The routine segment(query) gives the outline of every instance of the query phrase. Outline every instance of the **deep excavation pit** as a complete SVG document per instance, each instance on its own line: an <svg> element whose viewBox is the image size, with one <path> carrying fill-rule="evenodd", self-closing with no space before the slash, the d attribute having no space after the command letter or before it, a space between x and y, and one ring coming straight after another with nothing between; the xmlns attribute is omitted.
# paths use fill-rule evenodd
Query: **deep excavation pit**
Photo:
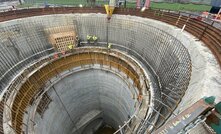
<svg viewBox="0 0 221 134"><path fill-rule="evenodd" d="M135 111L135 100L127 84L120 78L114 74L107 71L95 70L86 70L86 71L75 73L69 77L65 78L58 83L54 85L52 90L48 92L49 96L53 101L49 106L47 111L43 114L43 119L35 118L36 121L40 120L37 128L36 133L41 133L58 134L62 132L67 134L76 133L93 133L101 127L108 125L114 128L115 130L132 116ZM54 92L55 89L63 103L66 107L70 117L64 109L58 97ZM132 88L131 90L136 90Z"/></svg>
<svg viewBox="0 0 221 134"><path fill-rule="evenodd" d="M99 52L93 52L97 49L86 49L79 50L80 51L84 50L84 53L81 53L66 57L55 62L63 63L70 70L58 75L60 76L52 78L42 93L37 95L34 99L38 100L33 104L41 105L41 100L47 96L47 99L43 99L45 101L49 100L47 111L39 116L38 116L40 112L36 113L31 112L31 116L35 117L28 120L34 120L39 124L35 126L30 125L31 128L34 127L35 132L40 134L43 133L53 134L66 133L66 134L73 133L94 133L97 131L110 131L117 130L121 126L135 114L135 111L141 118L145 115L149 101L149 96L148 92L149 86L146 85L143 72L136 63L126 57L122 54L118 52L112 54L112 51L108 51L105 49L101 49L97 48ZM143 100L144 100L142 106L138 99L138 95L144 95ZM135 121L130 122L135 127L140 123ZM30 111L34 111L38 107L33 106ZM60 63L53 63L53 66L58 64ZM46 66L40 70L40 71L47 67ZM141 111L143 113L137 113Z"/></svg>
<svg viewBox="0 0 221 134"><path fill-rule="evenodd" d="M66 14L62 15L51 15L32 17L4 22L0 24L4 28L3 32L9 32L12 28L11 38L6 38L7 34L3 34L4 44L9 44L14 41L15 47L10 49L11 57L16 57L13 62L17 62L26 57L31 59L24 62L28 69L22 73L22 82L17 83L18 92L14 92L9 96L8 103L12 110L4 110L5 122L4 126L8 131L12 131L8 125L11 124L19 133L22 132L34 134L43 134L99 133L105 130L129 133L133 132L138 133L151 132L165 122L170 116L181 100L189 84L191 69L190 55L181 42L169 34L157 28L150 25L145 21L133 18L133 16L118 15L114 16L108 24L106 20L106 15L102 14ZM83 46L65 54L59 53L59 56L54 56L54 50L48 38L53 34L62 33L75 32L81 40ZM86 44L86 38L88 34L92 35L96 35L99 39L97 44ZM111 50L107 50L107 39L113 45ZM32 57L30 56L38 52L41 54ZM7 65L2 68L7 71ZM21 65L20 69L25 67Z"/></svg>

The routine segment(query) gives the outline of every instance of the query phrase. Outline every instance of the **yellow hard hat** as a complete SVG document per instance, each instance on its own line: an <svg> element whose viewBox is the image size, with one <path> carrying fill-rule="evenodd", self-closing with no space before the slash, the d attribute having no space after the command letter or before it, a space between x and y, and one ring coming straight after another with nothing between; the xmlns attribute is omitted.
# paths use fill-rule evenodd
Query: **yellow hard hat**
<svg viewBox="0 0 221 134"><path fill-rule="evenodd" d="M69 44L68 47L69 49L73 49L73 45L71 44Z"/></svg>

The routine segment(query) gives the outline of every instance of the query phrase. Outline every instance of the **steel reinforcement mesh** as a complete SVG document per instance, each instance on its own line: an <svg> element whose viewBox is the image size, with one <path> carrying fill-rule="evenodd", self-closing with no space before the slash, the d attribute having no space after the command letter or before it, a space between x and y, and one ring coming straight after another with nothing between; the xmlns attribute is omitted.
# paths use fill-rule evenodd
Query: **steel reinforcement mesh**
<svg viewBox="0 0 221 134"><path fill-rule="evenodd" d="M99 42L110 42L130 49L136 52L145 59L154 73L159 82L160 88L155 91L153 98L154 104L152 116L146 117L144 125L140 127L141 133L146 130L150 122L157 128L170 116L182 98L188 86L191 72L191 65L190 56L187 49L176 38L165 32L157 28L150 25L141 18L139 19L128 16L118 15L120 16L113 16L109 23L107 22L106 15L100 14L70 14L68 15L55 15L44 17L32 17L19 21L15 21L6 25L2 25L0 30L9 35L1 36L0 49L0 64L1 68L0 73L5 76L0 79L1 85L1 90L3 90L3 85L7 85L8 76L14 76L17 72L17 70L32 62L33 60L54 52L53 51L46 52L32 59L32 55L39 53L51 48L51 46L47 41L47 34L45 33L45 29L56 27L60 27L60 31L63 31L62 27L69 26L73 27L73 30L76 30L81 41L86 41L86 35L97 35ZM14 66L16 63L18 66ZM20 65L19 63L24 63Z"/></svg>

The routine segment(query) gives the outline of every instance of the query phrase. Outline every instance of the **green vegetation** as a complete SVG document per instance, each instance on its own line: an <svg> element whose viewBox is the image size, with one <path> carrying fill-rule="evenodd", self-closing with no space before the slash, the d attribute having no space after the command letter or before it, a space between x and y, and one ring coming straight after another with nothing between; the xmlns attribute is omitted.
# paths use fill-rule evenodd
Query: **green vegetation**
<svg viewBox="0 0 221 134"><path fill-rule="evenodd" d="M188 4L170 3L161 3L151 2L151 8L156 8L163 9L174 10L191 11L206 11L210 10L211 6L207 5ZM87 0L31 0L33 2L29 2L26 4L19 6L20 7L34 6L38 5L39 6L43 6L45 2L46 3L52 5L54 4L58 6L61 5L66 5L79 6L80 4L84 6L90 6L91 4L92 3L87 3ZM96 0L96 6L101 6L105 4L108 4L108 2L103 0ZM131 8L135 8L136 7L136 3L135 2L131 3L127 2L127 7ZM88 0L89 1L91 0Z"/></svg>
<svg viewBox="0 0 221 134"><path fill-rule="evenodd" d="M151 4L151 8L156 8L165 9L174 10L178 10L193 11L209 11L211 7L212 6L206 5L202 5L192 4L188 4L172 3L156 3L152 2Z"/></svg>
<svg viewBox="0 0 221 134"><path fill-rule="evenodd" d="M87 3L87 0L36 0L33 2L34 1L30 2L27 3L32 3L34 5L44 5L46 3L50 5L54 5L54 4L59 6L60 5L70 5L79 6L80 4L84 6L88 6L92 4L93 3ZM96 0L96 5L99 6L106 4L108 4L108 2L106 2L103 0ZM91 0L88 0L89 1Z"/></svg>

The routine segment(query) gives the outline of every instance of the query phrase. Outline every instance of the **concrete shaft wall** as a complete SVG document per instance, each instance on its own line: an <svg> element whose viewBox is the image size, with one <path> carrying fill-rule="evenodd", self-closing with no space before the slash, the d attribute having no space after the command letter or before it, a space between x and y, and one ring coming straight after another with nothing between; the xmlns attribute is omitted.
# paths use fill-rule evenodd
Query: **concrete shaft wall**
<svg viewBox="0 0 221 134"><path fill-rule="evenodd" d="M111 22L107 24L106 15L102 14L69 14L65 15L51 15L27 18L1 23L2 28L6 34L2 37L4 41L9 42L9 47L6 45L2 45L1 53L6 52L10 55L7 57L0 55L5 64L1 64L3 74L12 66L23 59L19 59L14 62L13 57L19 57L20 55L24 59L29 57L35 53L39 52L51 47L47 42L48 35L57 31L62 32L66 30L67 25L77 32L80 39L84 41L88 34L95 35L99 38L99 42L106 42L108 36L108 41L128 48L140 54L140 56L146 60L150 66L149 66L155 74L155 78L159 78L161 89L155 90L157 96L151 96L161 101L162 101L171 108L174 109L184 94L189 82L191 67L190 58L187 49L177 40L172 36L156 27L149 25L148 22L143 22L144 19L134 19L134 17L121 15L112 16ZM160 111L164 116L169 117L171 111L167 108L159 103L155 103L154 108ZM30 59L32 61L40 57L41 55ZM11 46L15 50L13 51L7 49ZM5 81L1 81L3 86ZM163 123L161 119L158 123ZM11 59L9 60L3 60L4 59ZM153 119L149 120L153 122ZM48 54L47 52L43 54Z"/></svg>
<svg viewBox="0 0 221 134"><path fill-rule="evenodd" d="M188 53L185 47L183 47L181 43L172 36L165 32L157 28L150 25L139 20L135 20L133 17L120 15L121 16L113 16L110 23L106 23L106 15L100 14L68 14L66 15L49 15L45 16L33 17L22 19L16 21L12 21L5 23L1 24L8 33L10 31L6 28L14 27L20 32L14 32L21 34L21 35L27 31L31 32L36 33L35 35L31 34L33 37L31 41L35 42L34 47L30 47L28 43L20 43L17 47L21 52L19 53L28 53L34 51L24 48L30 48L34 49L38 47L37 43L39 42L39 39L44 37L43 42L47 39L48 34L52 33L58 29L62 32L65 28L63 27L71 26L78 33L80 40L86 40L86 36L89 34L98 36L100 42L107 42L107 34L108 36L108 41L129 48L134 51L140 54L149 64L153 70L158 75L163 93L161 98L160 95L160 90L154 91L159 93L157 98L163 99L170 107L174 108L181 99L187 87L190 75L191 67L190 58ZM30 29L20 30L20 25L25 26L25 25L30 26L31 25L34 26ZM14 39L14 40L18 39L17 33L10 37ZM51 47L46 42L44 46L46 48ZM9 62L13 65L15 63L7 59L7 62ZM163 111L165 115L170 111ZM50 32L44 32L50 28ZM171 90L177 91L177 93L171 92ZM10 56L15 57L15 54ZM24 49L19 48L23 47Z"/></svg>
<svg viewBox="0 0 221 134"><path fill-rule="evenodd" d="M180 70L185 69L185 67L181 68L183 64L179 61L183 61L189 56L184 53L178 53L186 49L183 47L173 50L174 44L180 44L180 42L173 39L173 37L167 34L169 33L179 39L182 43L189 51L193 66L193 71L189 87L184 98L176 111L178 113L206 95L211 95L220 96L220 70L214 57L208 49L202 43L195 40L195 38L187 33L179 32L181 30L167 24L152 20L131 16L113 16L113 18L109 28L109 41L118 44L128 47L135 50L143 56L151 65L155 69L155 73L159 74L160 78L169 79L163 83L170 83L170 80L175 83L179 81L174 81L173 77L165 77L166 68L171 65L175 68L172 72L168 72L168 74L175 74ZM32 24L41 27L39 32L34 32L43 34L37 34L33 36L32 41L35 42L35 40L39 41L39 37L42 37L45 42L45 46L41 50L51 47L47 42L47 41L43 28L50 27L64 26L69 25L73 26L73 29L77 30L80 38L85 40L87 34L94 34L98 36L100 41L106 42L106 33L107 25L105 15L99 14L82 15L78 14L71 14L67 15L62 15L42 16L16 20L5 23L1 23L1 28L8 32L11 31L10 27L15 27L15 29L20 29L21 24L23 26ZM1 69L4 68L2 75L9 68L19 60L15 61L13 60L16 50L10 50L6 51L9 47L3 44L1 47L1 53L8 52L9 56L7 54L1 57ZM20 35L12 35L13 40L20 40L20 44L18 46L22 53L31 53L32 51L37 52L35 48L41 47L36 42L34 47L30 47L31 43L22 43L21 40L26 40L21 35L26 34L24 29ZM185 92L184 90L180 90L173 89L182 96ZM2 42L11 40L4 35ZM178 67L175 63L180 63ZM177 60L173 57L179 57ZM181 77L181 75L177 75L177 77ZM173 61L178 61L173 64ZM180 97L176 100L182 99ZM164 46L167 49L163 49ZM29 51L28 48L32 48ZM3 59L9 59L7 61ZM170 71L172 68L168 68ZM181 82L183 79L179 79ZM188 71L183 71L184 73ZM15 53L11 54L11 52Z"/></svg>
<svg viewBox="0 0 221 134"><path fill-rule="evenodd" d="M123 122L128 120L128 116L131 116L135 111L135 101L131 91L135 90L132 86L130 90L127 84L118 76L110 72L99 70L86 70L81 72L75 73L61 80L48 91L49 96L53 100L44 114L43 118L37 116L35 120L37 123L36 129L36 133L41 134L59 134L63 133L65 134L74 133L78 133L82 132L87 125L83 126L79 121L91 111L100 111L102 114L92 119L92 121L101 118L107 124L108 124L118 130L118 126L123 124ZM63 107L59 99L54 90L57 92L62 101L71 117L71 120ZM90 115L92 118L93 114ZM83 127L80 129L79 127ZM75 129L79 129L76 131Z"/></svg>
<svg viewBox="0 0 221 134"><path fill-rule="evenodd" d="M217 103L221 98L221 72L220 67L216 59L210 50L201 42L195 37L192 35L186 32L181 32L181 29L178 28L167 24L162 22L157 21L148 19L145 21L150 23L148 25L157 26L162 30L169 33L174 36L179 40L181 41L183 45L187 48L190 54L191 58L192 66L192 70L190 82L187 90L181 102L175 111L176 114L178 114L193 104L198 100L206 96L215 96ZM192 134L207 134L212 132L204 125L200 123L197 127L193 128L190 132ZM139 19L139 17L136 18Z"/></svg>

